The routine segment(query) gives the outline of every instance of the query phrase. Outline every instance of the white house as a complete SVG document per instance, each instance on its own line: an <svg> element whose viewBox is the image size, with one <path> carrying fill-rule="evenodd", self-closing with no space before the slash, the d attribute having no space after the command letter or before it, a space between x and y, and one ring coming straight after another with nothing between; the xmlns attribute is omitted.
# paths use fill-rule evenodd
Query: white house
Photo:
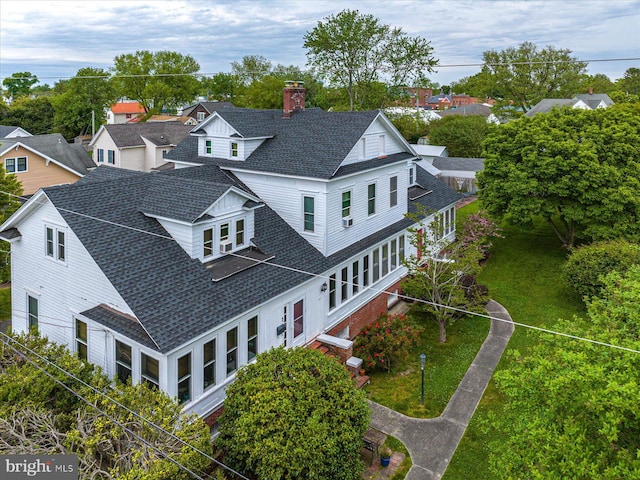
<svg viewBox="0 0 640 480"><path fill-rule="evenodd" d="M6 126L0 125L0 139L5 138L28 137L33 135L20 127L16 126Z"/></svg>
<svg viewBox="0 0 640 480"><path fill-rule="evenodd" d="M359 330L397 300L400 279L407 273L401 260L412 252L407 229L415 223L404 215L422 206L444 219L447 236L455 235L455 204L460 196L416 164L416 154L381 112L331 112L304 108L304 88L295 84L285 88L285 111L232 109L212 113L167 156L177 168L157 173L143 173L101 166L74 185L42 189L0 227L0 236L12 245L12 325L16 332L34 326L53 341L61 342L114 377L149 382L183 402L185 410L214 420L238 368L252 361L257 353L278 345L303 346L320 341L348 353Z"/></svg>
<svg viewBox="0 0 640 480"><path fill-rule="evenodd" d="M89 144L93 151L93 159L97 166L101 164L145 172L149 172L165 165L164 155L168 153L178 144L186 138L193 127L179 122L146 122L128 124L102 125Z"/></svg>

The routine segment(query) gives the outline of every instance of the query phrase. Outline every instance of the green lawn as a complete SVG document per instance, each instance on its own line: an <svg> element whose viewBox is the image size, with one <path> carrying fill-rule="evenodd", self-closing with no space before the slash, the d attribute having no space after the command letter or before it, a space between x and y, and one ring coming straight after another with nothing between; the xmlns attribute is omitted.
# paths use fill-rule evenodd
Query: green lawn
<svg viewBox="0 0 640 480"><path fill-rule="evenodd" d="M504 238L495 240L490 259L478 280L489 287L491 296L508 310L515 322L552 329L558 318L571 318L575 315L584 315L585 309L581 299L563 283L560 273L560 268L567 254L548 224L542 220L529 229L503 225ZM488 480L493 478L488 469L487 441L496 439L496 433L482 426L491 411L499 414L502 398L491 382L444 476L445 480L480 478ZM528 347L538 341L541 333L521 326L517 326L507 348L526 352ZM478 209L477 201L458 211L460 220L470 213ZM503 357L497 369L505 368L507 360Z"/></svg>
<svg viewBox="0 0 640 480"><path fill-rule="evenodd" d="M420 313L409 314L410 323L420 331L417 344L411 349L408 359L400 364L392 367L392 373L380 372L367 373L371 378L371 383L367 388L370 399L406 415L421 418L433 418L441 414L474 358L488 333L490 323L488 319L476 317L466 317L461 319L447 329L447 342L443 344L438 342L439 328L437 324ZM425 352L427 359L425 369L425 402L421 405L421 372L419 355Z"/></svg>

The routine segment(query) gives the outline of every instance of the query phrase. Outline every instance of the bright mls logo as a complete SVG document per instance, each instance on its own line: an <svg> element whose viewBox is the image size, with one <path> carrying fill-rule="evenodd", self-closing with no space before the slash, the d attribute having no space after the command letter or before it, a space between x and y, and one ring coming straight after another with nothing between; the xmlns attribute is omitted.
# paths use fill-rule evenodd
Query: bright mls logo
<svg viewBox="0 0 640 480"><path fill-rule="evenodd" d="M49 480L78 480L78 459L76 455L7 455L1 457L0 464L0 478L4 480L37 479L37 478Z"/></svg>

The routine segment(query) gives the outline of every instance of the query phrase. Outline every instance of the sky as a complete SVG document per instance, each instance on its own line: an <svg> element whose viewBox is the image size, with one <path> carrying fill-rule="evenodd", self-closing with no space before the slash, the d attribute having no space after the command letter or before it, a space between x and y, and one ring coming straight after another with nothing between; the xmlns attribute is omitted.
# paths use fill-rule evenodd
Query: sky
<svg viewBox="0 0 640 480"><path fill-rule="evenodd" d="M515 47L528 40L541 48L550 45L557 49L569 49L579 60L602 60L640 58L640 0L340 0L78 0L74 1L0 0L0 80L17 72L32 72L43 83L53 84L60 79L74 76L80 68L91 67L110 69L115 56L140 50L168 50L190 55L200 64L200 73L208 75L231 71L231 62L240 60L247 55L261 55L273 63L307 68L303 36L326 17L349 8L377 17L381 23L400 28L410 36L420 36L430 41L440 65L428 77L443 86L479 71L483 52ZM590 74L603 73L615 82L630 67L640 68L640 60L591 62L586 72Z"/></svg>

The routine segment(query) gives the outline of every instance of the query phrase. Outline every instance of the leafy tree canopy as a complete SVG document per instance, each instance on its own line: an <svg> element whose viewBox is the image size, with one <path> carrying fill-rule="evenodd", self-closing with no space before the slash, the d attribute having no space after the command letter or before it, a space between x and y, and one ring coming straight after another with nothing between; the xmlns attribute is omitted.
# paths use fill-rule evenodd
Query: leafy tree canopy
<svg viewBox="0 0 640 480"><path fill-rule="evenodd" d="M590 478L607 479L638 478L640 474L640 410L637 405L640 394L640 354L553 335L544 335L525 358L513 352L505 370L496 373L496 381L499 391L506 396L505 409L493 417L490 423L505 435L499 441L490 446L490 466L499 478ZM606 278L602 297L594 299L588 304L588 318L592 324L579 329L583 323L577 320L562 322L553 329L640 351L640 266L634 266L624 274L614 272Z"/></svg>
<svg viewBox="0 0 640 480"><path fill-rule="evenodd" d="M136 100L142 104L146 112L160 113L165 109L172 110L185 103L191 102L200 89L200 82L195 76L200 67L198 63L193 57L170 51L164 51L152 52L144 49L133 54L124 54L114 57L113 77L114 87L118 93L132 100Z"/></svg>
<svg viewBox="0 0 640 480"><path fill-rule="evenodd" d="M628 242L621 239L614 239L581 246L573 250L567 261L562 268L565 281L571 286L583 297L589 299L601 294L604 287L604 277L613 271L623 273L633 265L640 265L640 245Z"/></svg>
<svg viewBox="0 0 640 480"><path fill-rule="evenodd" d="M629 94L640 96L640 68L633 67L626 70L623 77L617 81L617 85L621 91L625 92Z"/></svg>
<svg viewBox="0 0 640 480"><path fill-rule="evenodd" d="M105 111L117 98L113 85L108 79L108 71L96 68L83 68L77 71L76 76L66 81L57 83L55 88L58 94L51 98L55 111L53 122L53 129L61 134L68 139L84 133L91 132L93 112L96 131L106 120Z"/></svg>
<svg viewBox="0 0 640 480"><path fill-rule="evenodd" d="M551 46L540 49L534 44L530 42L524 42L518 48L510 47L501 51L490 50L483 53L484 68L489 72L489 82L494 85L503 95L503 100L511 101L525 112L544 98L572 98L579 89L580 82L588 64L579 61L571 55L571 51L567 49L557 49Z"/></svg>
<svg viewBox="0 0 640 480"><path fill-rule="evenodd" d="M385 113L389 119L402 135L409 143L415 144L419 139L427 134L429 126L417 113Z"/></svg>
<svg viewBox="0 0 640 480"><path fill-rule="evenodd" d="M16 72L3 80L3 84L7 89L9 95L15 99L19 97L30 95L32 86L39 82L38 81L37 77L29 72Z"/></svg>
<svg viewBox="0 0 640 480"><path fill-rule="evenodd" d="M433 49L428 41L420 37L410 37L400 29L381 24L379 20L372 15L362 14L356 10L344 10L337 14L328 16L304 36L304 46L307 50L308 63L315 68L333 85L345 89L348 93L350 110L354 110L358 101L362 103L367 97L367 92L375 82L386 77L391 85L415 83L419 84L437 62L432 55Z"/></svg>
<svg viewBox="0 0 640 480"><path fill-rule="evenodd" d="M62 346L53 344L35 334L13 336L9 342L0 342L0 443L4 454L78 454L81 479L105 479L115 478L155 480L172 479L189 479L193 477L166 457L170 458L199 474L209 467L209 460L195 449L188 447L176 437L210 455L211 447L209 428L196 415L184 416L179 404L162 392L142 383L136 385L113 383L91 364L81 360ZM135 415L85 385L91 386L140 416ZM58 382L60 382L85 398L88 404ZM152 426L149 422L161 427L172 435L167 434ZM13 347L23 353L18 355ZM73 379L65 371L79 379ZM106 414L100 413L94 406Z"/></svg>
<svg viewBox="0 0 640 480"><path fill-rule="evenodd" d="M40 97L32 99L28 97L24 96L12 102L7 110L6 115L2 120L2 124L19 126L34 135L45 134L52 133L53 125L53 120L55 112L54 107L48 97Z"/></svg>
<svg viewBox="0 0 640 480"><path fill-rule="evenodd" d="M285 349L281 347L258 355L255 363L249 364L238 372L235 382L227 388L224 412L219 420L220 434L215 443L225 452L224 461L242 472L252 473L262 480L307 479L311 480L358 479L363 469L359 456L363 437L369 424L369 411L364 392L355 388L344 366L314 350L306 348Z"/></svg>
<svg viewBox="0 0 640 480"><path fill-rule="evenodd" d="M514 121L498 126L490 131L484 144L485 154L484 170L478 174L479 193L488 212L516 224L529 224L539 215L549 222L565 246L573 246L576 236L589 239L606 239L621 236L633 242L640 237L640 199L636 193L640 187L640 105L614 105L608 109L586 110L564 108Z"/></svg>
<svg viewBox="0 0 640 480"><path fill-rule="evenodd" d="M449 115L439 120L435 120L429 123L428 133L429 143L433 145L437 145L446 146L450 157L461 157L478 158L482 157L482 144L491 127L488 123L485 117L478 115Z"/></svg>

